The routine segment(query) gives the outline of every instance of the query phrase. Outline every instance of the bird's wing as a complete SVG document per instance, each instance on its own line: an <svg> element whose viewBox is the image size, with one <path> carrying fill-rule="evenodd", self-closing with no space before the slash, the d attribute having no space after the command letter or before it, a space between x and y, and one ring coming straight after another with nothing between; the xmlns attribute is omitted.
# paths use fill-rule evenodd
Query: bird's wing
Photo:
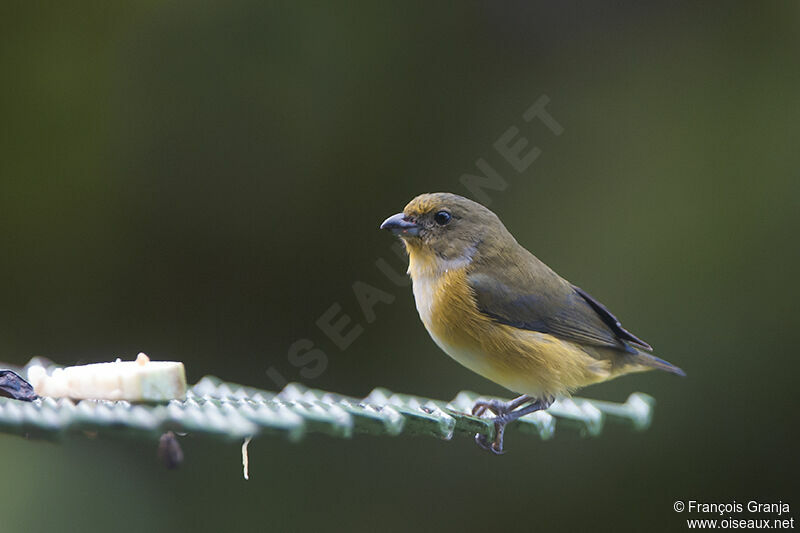
<svg viewBox="0 0 800 533"><path fill-rule="evenodd" d="M581 289L567 282L540 263L547 270L538 272L544 277L521 277L524 281L500 279L485 271L471 273L468 277L468 282L473 292L479 311L501 323L515 327L549 334L580 343L617 349L636 353L636 349L629 345L650 351L649 345L623 328L617 318L602 304Z"/></svg>

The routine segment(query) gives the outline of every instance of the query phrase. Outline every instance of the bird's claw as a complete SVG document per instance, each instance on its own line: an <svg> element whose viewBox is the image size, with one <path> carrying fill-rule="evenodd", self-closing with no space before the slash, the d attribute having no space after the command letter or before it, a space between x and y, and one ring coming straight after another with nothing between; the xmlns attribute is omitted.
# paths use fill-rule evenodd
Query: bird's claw
<svg viewBox="0 0 800 533"><path fill-rule="evenodd" d="M495 438L490 444L485 435L479 433L475 435L475 441L478 446L484 450L489 451L496 455L501 455L505 453L503 449L503 435L504 425L495 421ZM505 404L496 400L477 400L471 411L473 416L481 417L487 410L493 413L496 419L507 413L507 408Z"/></svg>
<svg viewBox="0 0 800 533"><path fill-rule="evenodd" d="M479 401L475 403L472 409L472 415L475 416L480 417L484 414L488 407L487 402Z"/></svg>
<svg viewBox="0 0 800 533"><path fill-rule="evenodd" d="M491 452L496 455L501 455L505 454L502 441L495 440L489 443L485 435L479 433L475 435L475 441L478 446L482 449Z"/></svg>

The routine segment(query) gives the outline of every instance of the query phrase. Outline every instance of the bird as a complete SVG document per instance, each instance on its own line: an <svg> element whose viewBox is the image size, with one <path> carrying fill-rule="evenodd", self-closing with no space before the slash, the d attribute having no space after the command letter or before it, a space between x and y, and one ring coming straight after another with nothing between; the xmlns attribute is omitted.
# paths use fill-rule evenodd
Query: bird
<svg viewBox="0 0 800 533"><path fill-rule="evenodd" d="M474 439L480 447L496 454L504 453L504 431L507 424L529 413L546 409L558 398L567 397L577 389L631 373L656 369L683 376L683 369L653 355L649 344L622 327L621 323L606 307L587 292L564 279L517 242L496 214L482 204L452 193L424 193L412 199L401 212L386 219L379 227L399 237L405 245L416 308L423 325L437 346L461 365L519 395L511 401L477 399L472 409L473 416L494 415L494 437L491 441L480 433Z"/></svg>

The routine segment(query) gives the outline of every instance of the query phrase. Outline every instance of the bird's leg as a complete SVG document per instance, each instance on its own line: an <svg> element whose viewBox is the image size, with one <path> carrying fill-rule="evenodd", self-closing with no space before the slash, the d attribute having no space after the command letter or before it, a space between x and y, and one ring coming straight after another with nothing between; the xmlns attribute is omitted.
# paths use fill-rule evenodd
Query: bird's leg
<svg viewBox="0 0 800 533"><path fill-rule="evenodd" d="M494 422L495 428L495 440L490 444L483 434L475 434L475 441L482 448L498 455L504 453L503 448L504 431L507 424L519 418L535 411L547 409L554 401L553 396L539 399L524 395L508 402L502 402L498 400L478 400L472 410L474 416L480 416L488 410L495 414Z"/></svg>

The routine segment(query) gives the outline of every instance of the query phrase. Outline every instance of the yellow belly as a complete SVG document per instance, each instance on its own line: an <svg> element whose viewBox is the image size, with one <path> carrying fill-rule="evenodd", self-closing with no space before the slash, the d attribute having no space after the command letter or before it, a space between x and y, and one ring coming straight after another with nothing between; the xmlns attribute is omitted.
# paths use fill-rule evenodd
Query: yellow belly
<svg viewBox="0 0 800 533"><path fill-rule="evenodd" d="M564 395L580 387L608 379L612 377L610 360L593 357L578 345L547 334L520 329L498 323L479 312L467 282L465 268L451 269L439 273L415 268L412 261L410 271L414 285L414 292L417 308L423 323L436 344L451 357L464 366L514 392L539 397L546 395Z"/></svg>

